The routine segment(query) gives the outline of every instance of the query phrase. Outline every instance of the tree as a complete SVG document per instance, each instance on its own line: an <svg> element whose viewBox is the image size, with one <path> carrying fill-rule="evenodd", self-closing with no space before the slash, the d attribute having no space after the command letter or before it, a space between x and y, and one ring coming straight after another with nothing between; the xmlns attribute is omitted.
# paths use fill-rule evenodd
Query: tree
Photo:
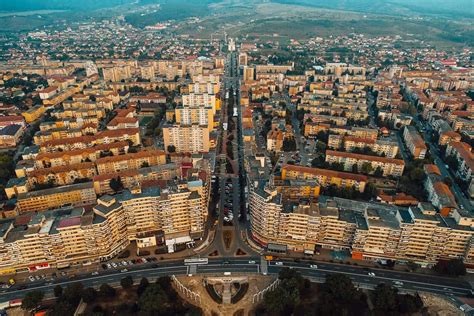
<svg viewBox="0 0 474 316"><path fill-rule="evenodd" d="M27 310L31 310L35 308L40 304L44 297L44 292L37 290L30 292L26 293L26 294L22 301L22 309Z"/></svg>
<svg viewBox="0 0 474 316"><path fill-rule="evenodd" d="M92 303L96 300L98 293L96 292L98 291L93 288L90 287L83 290L81 298L86 303Z"/></svg>
<svg viewBox="0 0 474 316"><path fill-rule="evenodd" d="M147 278L143 277L140 281L139 286L138 284L137 292L138 296L141 296L148 286L149 286L149 282Z"/></svg>
<svg viewBox="0 0 474 316"><path fill-rule="evenodd" d="M353 163L352 169L352 173L358 173L358 166L356 162L354 165Z"/></svg>
<svg viewBox="0 0 474 316"><path fill-rule="evenodd" d="M155 283L156 284L150 284L145 290L138 300L138 304L142 313L147 314L156 314L161 313L165 314L164 311L164 307L168 301L166 293L161 287L160 285Z"/></svg>
<svg viewBox="0 0 474 316"><path fill-rule="evenodd" d="M397 289L394 288L384 283L380 283L375 289L372 293L372 301L376 309L382 311L393 311L397 309Z"/></svg>
<svg viewBox="0 0 474 316"><path fill-rule="evenodd" d="M438 273L452 276L456 276L465 275L466 273L466 269L462 259L453 259L449 260L439 260L433 268Z"/></svg>
<svg viewBox="0 0 474 316"><path fill-rule="evenodd" d="M131 288L133 285L133 280L131 276L125 276L127 277L122 278L120 282L122 288L126 290Z"/></svg>
<svg viewBox="0 0 474 316"><path fill-rule="evenodd" d="M54 295L56 298L61 297L63 293L63 289L60 285L56 285L54 288Z"/></svg>
<svg viewBox="0 0 474 316"><path fill-rule="evenodd" d="M290 138L285 138L283 141L282 150L286 152L295 151L296 149L297 148L295 139L292 137Z"/></svg>
<svg viewBox="0 0 474 316"><path fill-rule="evenodd" d="M398 298L398 311L402 314L406 314L410 315L419 312L422 308L424 304L419 295L418 294L416 295L399 295Z"/></svg>
<svg viewBox="0 0 474 316"><path fill-rule="evenodd" d="M99 291L99 295L103 297L110 298L114 297L116 294L116 290L112 287L109 285L104 283L104 284L101 285Z"/></svg>
<svg viewBox="0 0 474 316"><path fill-rule="evenodd" d="M120 176L116 177L118 178L112 178L110 181L109 185L112 190L117 193L118 192L123 190L124 186L123 184Z"/></svg>
<svg viewBox="0 0 474 316"><path fill-rule="evenodd" d="M381 167L379 166L378 166L375 171L374 174L376 177L380 177L383 176L383 171Z"/></svg>
<svg viewBox="0 0 474 316"><path fill-rule="evenodd" d="M355 287L351 279L347 275L339 274L329 274L326 278L324 285L324 290L331 294L336 300L346 301L350 298L354 298L358 296L358 291Z"/></svg>
<svg viewBox="0 0 474 316"><path fill-rule="evenodd" d="M170 145L167 147L167 151L170 153L175 153L176 151L176 147L174 145Z"/></svg>
<svg viewBox="0 0 474 316"><path fill-rule="evenodd" d="M62 300L66 301L70 304L76 306L79 302L81 298L83 290L83 286L82 283L74 283L69 285L64 289L63 294L61 297Z"/></svg>

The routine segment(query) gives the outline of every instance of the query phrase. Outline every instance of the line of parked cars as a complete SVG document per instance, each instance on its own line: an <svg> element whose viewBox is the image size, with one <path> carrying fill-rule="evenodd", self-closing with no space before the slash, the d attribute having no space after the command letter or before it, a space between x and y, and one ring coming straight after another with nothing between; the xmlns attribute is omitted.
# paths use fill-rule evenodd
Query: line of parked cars
<svg viewBox="0 0 474 316"><path fill-rule="evenodd" d="M114 262L104 263L101 266L103 270L113 269L122 268L139 264L154 262L158 260L154 257L148 257L146 258L140 258L128 260L123 260L118 262ZM127 271L122 271L125 272Z"/></svg>
<svg viewBox="0 0 474 316"><path fill-rule="evenodd" d="M225 193L226 193L223 207L224 219L225 222L232 222L233 218L233 203L232 205L233 200L233 196L232 191L233 187L231 179L227 179L225 186Z"/></svg>

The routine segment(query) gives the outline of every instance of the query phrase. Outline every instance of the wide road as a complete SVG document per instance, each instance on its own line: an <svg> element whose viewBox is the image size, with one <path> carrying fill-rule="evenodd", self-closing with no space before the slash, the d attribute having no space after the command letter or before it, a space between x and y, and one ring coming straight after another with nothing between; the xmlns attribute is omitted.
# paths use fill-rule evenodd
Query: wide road
<svg viewBox="0 0 474 316"><path fill-rule="evenodd" d="M325 262L321 263L308 261L298 262L283 260L268 263L268 275L276 276L282 268L289 267L298 271L304 276L313 280L322 282L328 273L341 273L349 276L357 285L373 287L382 282L394 285L393 281L401 281L404 285L398 286L400 290L411 291L422 291L451 296L466 296L471 294L471 287L469 283L461 279L380 269L371 269L355 266ZM25 289L15 286L0 294L0 302L21 298L28 292L34 290L41 290L50 295L56 285L66 286L76 282L81 282L86 287L98 287L102 284L106 283L119 286L120 279L130 274L136 283L143 277L151 279L167 275L186 275L190 274L190 268L184 265L183 259L174 261L141 265L128 268L128 272L121 272L117 270L107 270L98 275L83 275L73 279L59 279L51 283L39 282L29 283ZM208 265L198 265L194 274L200 275L221 275L225 272L244 274L255 274L260 273L260 257L238 258L227 258L209 259ZM317 268L310 267L311 264L317 264ZM376 276L368 276L369 272L374 273Z"/></svg>

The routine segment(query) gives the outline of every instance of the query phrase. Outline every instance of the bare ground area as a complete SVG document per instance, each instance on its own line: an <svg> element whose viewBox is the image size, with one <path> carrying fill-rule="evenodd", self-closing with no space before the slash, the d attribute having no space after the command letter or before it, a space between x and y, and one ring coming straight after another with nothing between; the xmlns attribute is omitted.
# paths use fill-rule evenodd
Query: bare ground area
<svg viewBox="0 0 474 316"><path fill-rule="evenodd" d="M249 315L249 312L253 310L256 304L252 303L253 295L267 287L275 279L267 276L249 275L249 288L247 293L240 301L235 304L230 304L226 305L222 304L217 304L208 294L203 284L203 277L195 276L197 277L178 277L179 281L186 287L194 292L199 294L201 298L201 304L196 304L193 300L188 301L199 306L203 311L205 315L220 315L224 316L233 315ZM188 300L179 290L178 292L183 299Z"/></svg>

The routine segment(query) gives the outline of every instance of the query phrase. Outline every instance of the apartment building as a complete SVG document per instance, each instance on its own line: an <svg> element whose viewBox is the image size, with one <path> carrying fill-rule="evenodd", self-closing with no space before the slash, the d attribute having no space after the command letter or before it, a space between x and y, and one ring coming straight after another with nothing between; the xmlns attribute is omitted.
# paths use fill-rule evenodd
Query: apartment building
<svg viewBox="0 0 474 316"><path fill-rule="evenodd" d="M277 129L273 129L268 132L267 137L267 150L269 151L280 152L282 148L285 133L282 131Z"/></svg>
<svg viewBox="0 0 474 316"><path fill-rule="evenodd" d="M130 65L112 65L114 66L109 66L102 68L102 72L104 80L108 82L120 82L121 80L125 80L130 79L132 74Z"/></svg>
<svg viewBox="0 0 474 316"><path fill-rule="evenodd" d="M461 177L465 181L470 182L472 179L474 167L474 157L471 146L469 144L462 142L452 142L448 144L446 151L446 157L451 155L455 157L458 163L458 167L456 171L457 175Z"/></svg>
<svg viewBox="0 0 474 316"><path fill-rule="evenodd" d="M196 107L182 106L178 106L175 110L175 120L177 124L182 125L192 125L194 124L202 126L207 126L210 133L214 127L214 114L212 108L208 107Z"/></svg>
<svg viewBox="0 0 474 316"><path fill-rule="evenodd" d="M20 221L13 219L1 223L0 247L1 251L0 260L0 268L14 272L34 271L46 268L62 268L110 259L122 251L130 243L124 232L125 222L123 214L112 213L108 214L109 218L121 218L121 221L112 221L98 212L88 212L81 208L66 208L40 213L24 215Z"/></svg>
<svg viewBox="0 0 474 316"><path fill-rule="evenodd" d="M473 237L472 222L466 225L461 222L458 216L443 217L427 203L421 203L417 206L412 206L407 209L391 205L368 202L360 202L338 198L321 196L316 204L305 199L296 202L284 200L267 181L251 183L249 203L251 218L252 237L259 243L269 249L287 250L302 252L311 254L321 248L330 249L346 249L351 251L353 259L374 261L384 259L405 261L410 260L423 265L431 265L441 259L461 258L466 262L473 262L473 249L471 241Z"/></svg>
<svg viewBox="0 0 474 316"><path fill-rule="evenodd" d="M61 207L69 204L76 207L95 204L96 200L96 195L91 181L86 183L73 184L60 187L29 192L19 194L17 198L17 206L21 214L22 213L32 211L43 211Z"/></svg>
<svg viewBox="0 0 474 316"><path fill-rule="evenodd" d="M0 129L0 148L9 148L14 147L19 143L20 139L24 132L24 128L20 125L8 125L8 126L1 128Z"/></svg>
<svg viewBox="0 0 474 316"><path fill-rule="evenodd" d="M369 138L359 138L351 136L333 135L329 135L328 144L329 148L337 150L343 148L344 151L351 152L355 149L362 150L369 147L372 151L378 155L383 156L390 158L395 158L399 152L399 148L397 140L387 139L378 139L374 140Z"/></svg>
<svg viewBox="0 0 474 316"><path fill-rule="evenodd" d="M324 169L306 167L295 165L284 164L281 169L281 180L317 180L322 187L333 185L344 188L355 188L360 192L364 192L368 180L367 176L363 175L355 174Z"/></svg>
<svg viewBox="0 0 474 316"><path fill-rule="evenodd" d="M212 109L214 115L216 113L217 107L217 103L218 101L215 94L203 93L188 93L190 94L186 94L182 95L182 98L183 106L192 107L208 107Z"/></svg>
<svg viewBox="0 0 474 316"><path fill-rule="evenodd" d="M42 105L36 105L26 111L21 113L21 114L24 118L26 122L27 123L31 123L35 121L39 118L41 117L41 116L45 111L45 107Z"/></svg>
<svg viewBox="0 0 474 316"><path fill-rule="evenodd" d="M418 132L415 127L411 126L405 126L403 137L406 144L410 152L415 159L424 159L426 155L427 151L427 147L422 137Z"/></svg>
<svg viewBox="0 0 474 316"><path fill-rule="evenodd" d="M209 152L210 146L210 140L208 127L194 124L192 125L181 125L163 126L163 138L166 150L168 151L172 148L179 153L185 152L186 153L198 153Z"/></svg>
<svg viewBox="0 0 474 316"><path fill-rule="evenodd" d="M70 165L74 164L78 164L84 161L89 161L94 162L101 157L101 154L107 153L115 156L116 155L125 154L129 148L129 143L126 141L120 141L111 143L96 145L96 146L87 148L68 151L44 152L38 154L34 159L35 160L34 164L36 169Z"/></svg>
<svg viewBox="0 0 474 316"><path fill-rule="evenodd" d="M158 150L145 150L135 153L128 153L123 155L119 155L100 158L95 161L97 168L98 174L118 173L122 171L152 166L161 165L166 163L166 153L162 151Z"/></svg>
<svg viewBox="0 0 474 316"><path fill-rule="evenodd" d="M136 146L141 144L140 132L139 128L126 128L128 129L105 130L101 131L94 135L88 135L77 137L62 139L52 140L44 142L41 147L41 152L71 151L79 149L84 149L103 144L108 144L121 141L130 141L132 145Z"/></svg>
<svg viewBox="0 0 474 316"><path fill-rule="evenodd" d="M91 178L97 174L96 165L92 162L85 162L81 163L63 166L59 166L47 168L36 169L31 171L27 171L28 183L32 187L38 184L45 184L64 185L73 184L80 180L86 180Z"/></svg>
<svg viewBox="0 0 474 316"><path fill-rule="evenodd" d="M344 170L348 171L352 170L353 166L357 164L358 170L363 170L364 163L370 166L369 170L369 174L374 174L377 169L381 170L383 176L393 176L398 177L403 174L405 164L403 160L383 157L373 156L343 152L328 150L326 152L326 162L331 163L340 163L344 165Z"/></svg>
<svg viewBox="0 0 474 316"><path fill-rule="evenodd" d="M207 200L205 184L201 179L191 179L184 181L173 181L166 184L165 189L154 187L143 189L133 189L114 196L105 195L98 199L91 212L80 208L74 208L70 206L38 213L27 212L15 218L0 222L0 270L24 271L52 267L57 268L103 261L112 258L125 249L134 240L139 248L160 245L167 245L169 251L173 252L176 244L188 242L203 236L207 215Z"/></svg>
<svg viewBox="0 0 474 316"><path fill-rule="evenodd" d="M136 169L131 169L114 173L109 173L98 175L92 178L94 184L94 188L97 195L108 194L113 194L114 192L110 185L111 180L114 179L120 178L123 185L124 189L132 189L140 185L145 185L148 183L152 183L156 184L157 182L171 180L181 176L180 166L175 163L168 163L170 164L159 165Z"/></svg>

